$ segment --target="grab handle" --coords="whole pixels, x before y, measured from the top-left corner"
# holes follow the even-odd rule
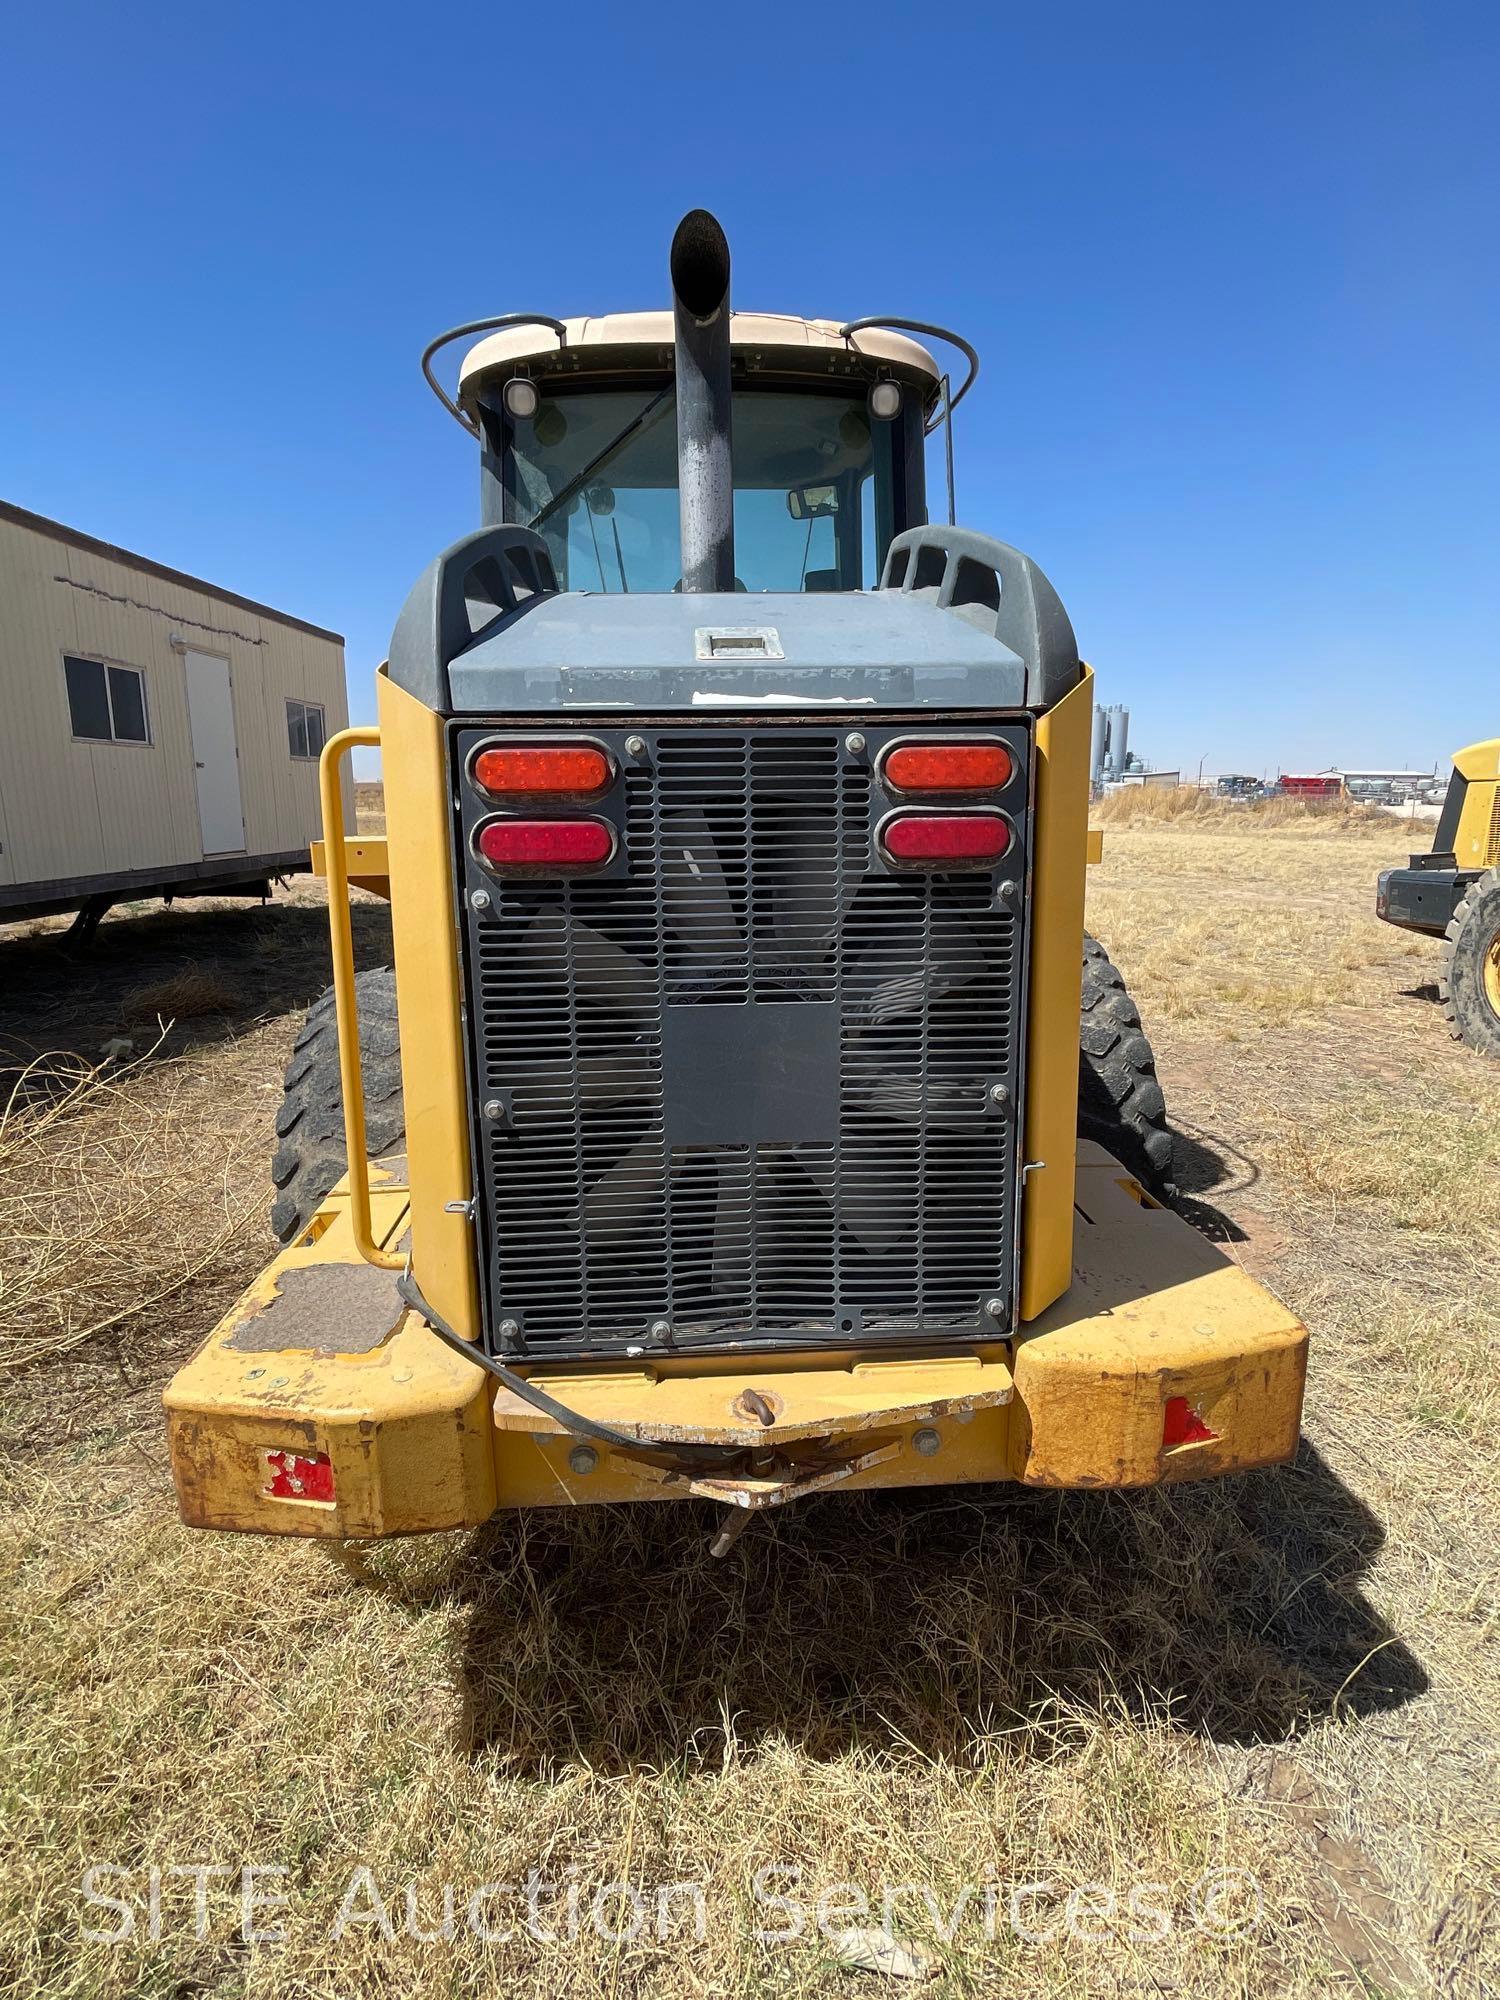
[[[375,726],[357,726],[340,731],[326,741],[318,763],[332,952],[335,1017],[340,1069],[352,1228],[356,1247],[364,1261],[383,1269],[404,1270],[406,1259],[379,1247],[373,1238],[363,1085],[356,998],[352,926],[341,785],[341,764],[346,753],[356,747],[379,747],[381,731]]]

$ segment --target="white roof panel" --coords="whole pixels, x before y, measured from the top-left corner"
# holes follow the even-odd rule
[[[870,328],[844,340],[837,320],[809,320],[795,315],[731,312],[731,343],[737,349],[793,350],[853,353],[927,375],[936,387],[941,373],[931,354],[917,342],[897,332]],[[552,329],[539,325],[501,329],[479,340],[464,358],[459,377],[461,393],[476,386],[480,378],[492,371],[507,372],[518,363],[556,354],[561,344]],[[672,346],[674,338],[673,312],[659,310],[566,319],[567,347]]]

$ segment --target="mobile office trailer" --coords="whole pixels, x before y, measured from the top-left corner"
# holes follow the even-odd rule
[[[0,501],[0,689],[7,726],[0,733],[0,922],[72,910],[89,929],[115,901],[161,896],[266,894],[273,877],[308,868],[310,842],[319,832],[318,760],[324,740],[348,723],[342,636]]]

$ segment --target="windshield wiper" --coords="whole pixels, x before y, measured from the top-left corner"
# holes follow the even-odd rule
[[[622,447],[629,439],[642,429],[664,403],[672,397],[674,385],[668,384],[603,447],[526,525],[533,530],[576,496],[588,482]]]

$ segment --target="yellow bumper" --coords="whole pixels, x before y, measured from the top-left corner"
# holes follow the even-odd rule
[[[336,1537],[375,1537],[479,1523],[499,1508],[702,1495],[751,1509],[822,1490],[1018,1479],[1043,1486],[1129,1486],[1202,1477],[1290,1458],[1297,1445],[1307,1334],[1276,1300],[1178,1217],[1152,1204],[1113,1159],[1087,1143],[1080,1148],[1074,1285],[1015,1341],[947,1355],[809,1354],[532,1371],[532,1379],[581,1412],[641,1437],[742,1444],[750,1454],[729,1479],[685,1476],[612,1450],[588,1451],[401,1310],[391,1275],[358,1261],[341,1190],[330,1197],[310,1236],[268,1267],[167,1389],[172,1462],[183,1518],[192,1526]],[[406,1225],[406,1193],[373,1170],[372,1204],[378,1241],[397,1248]],[[277,1475],[321,1457],[332,1489]],[[1189,1419],[1182,1443],[1163,1440],[1168,1403]]]
[[[1045,1486],[1135,1486],[1209,1476],[1289,1460],[1297,1449],[1306,1365],[1307,1331],[1284,1306],[1214,1245],[1170,1211],[1152,1202],[1124,1169],[1099,1147],[1083,1141],[1077,1162],[1074,1282],[1065,1296],[1027,1327],[1014,1345],[1015,1398],[1009,1460],[1015,1478]],[[1163,1415],[1174,1398],[1185,1404],[1191,1430],[1213,1432],[1212,1438],[1165,1444]]]
[[[165,1391],[169,1443],[182,1518],[198,1527],[333,1537],[378,1537],[483,1522],[496,1507],[489,1375],[447,1348],[401,1310],[392,1273],[365,1264],[354,1250],[345,1193],[333,1193],[303,1243],[283,1252],[259,1277]],[[275,1455],[326,1455],[332,1474],[332,1500],[276,1494]],[[398,1247],[406,1224],[406,1195],[372,1166],[372,1207],[378,1239]]]

